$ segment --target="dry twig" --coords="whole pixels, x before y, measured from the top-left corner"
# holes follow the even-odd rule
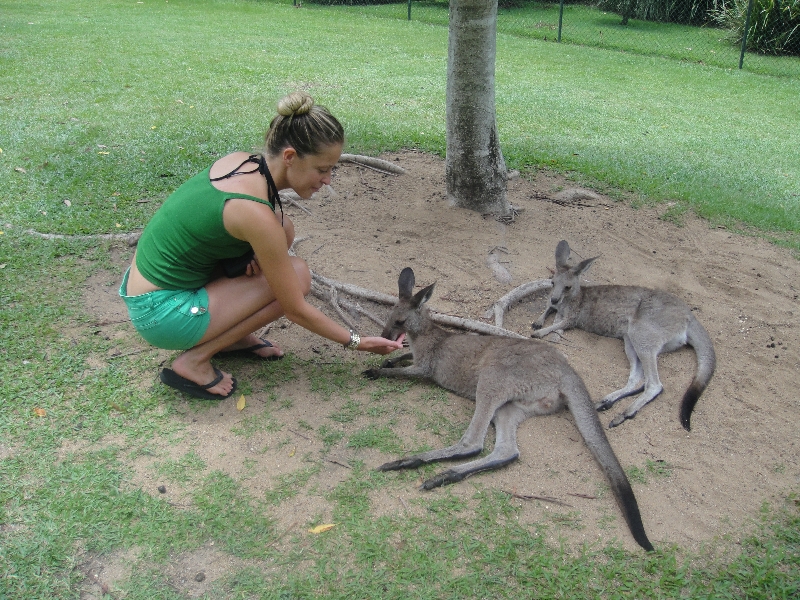
[[[293,429],[289,428],[287,428],[288,430],[296,435],[309,441],[310,441],[310,438],[309,437],[298,432]]]
[[[343,467],[348,469],[352,469],[352,467],[351,466],[336,459],[332,458],[326,458],[327,461],[332,463]]]
[[[298,521],[294,521],[284,532],[265,546],[267,548],[273,546],[281,540],[298,525]]]
[[[505,493],[515,498],[526,500],[538,500],[568,507],[572,507],[572,505],[551,497],[534,495],[524,494],[519,494],[515,492],[511,492],[506,490],[501,490]]]

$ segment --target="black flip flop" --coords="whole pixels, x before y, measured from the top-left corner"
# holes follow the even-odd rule
[[[197,384],[179,375],[171,369],[165,367],[160,373],[160,379],[165,384],[189,395],[197,398],[211,400],[219,400],[228,398],[235,392],[237,385],[236,378],[233,379],[233,386],[229,394],[224,395],[212,393],[206,390],[216,385],[223,379],[224,375],[218,368],[214,367],[216,378],[208,384],[204,385]]]
[[[285,355],[274,355],[267,357],[263,357],[253,352],[256,350],[267,347],[273,347],[273,344],[264,338],[259,338],[260,343],[245,348],[229,351],[218,352],[215,356],[219,358],[233,356],[253,358],[265,361],[271,361],[283,359]]]

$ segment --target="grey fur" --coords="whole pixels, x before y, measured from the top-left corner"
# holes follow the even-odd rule
[[[581,286],[581,276],[598,257],[587,259],[572,267],[567,263],[571,252],[568,243],[563,240],[556,247],[556,269],[550,301],[544,312],[532,325],[535,337],[541,338],[554,331],[576,328],[600,335],[622,339],[630,365],[630,373],[626,386],[608,395],[596,405],[597,410],[606,410],[620,399],[641,392],[626,410],[612,420],[609,427],[614,427],[633,417],[647,404],[662,392],[663,386],[659,378],[657,366],[657,354],[673,351],[689,344],[696,352],[697,372],[681,403],[680,422],[689,431],[692,410],[711,379],[716,367],[715,351],[711,338],[683,300],[667,292],[635,286],[609,285]],[[543,329],[546,318],[552,312],[556,313],[553,324]]]
[[[427,305],[435,283],[414,294],[414,272],[406,267],[399,276],[399,301],[389,316],[382,336],[397,340],[403,332],[408,335],[411,353],[395,359],[386,360],[380,368],[364,371],[366,376],[374,379],[383,376],[429,379],[463,397],[476,400],[475,412],[469,426],[459,442],[447,448],[422,453],[381,465],[383,471],[417,467],[430,462],[471,457],[481,453],[490,423],[494,423],[497,437],[493,451],[484,457],[455,466],[424,482],[423,490],[459,481],[478,472],[502,467],[516,460],[519,454],[516,438],[518,425],[530,417],[551,414],[568,407],[585,442],[606,475],[634,538],[646,550],[653,549],[646,535],[637,503],[629,482],[608,441],[583,381],[567,362],[563,355],[550,345],[533,340],[448,332],[432,322]],[[413,365],[402,367],[395,365],[413,358]]]

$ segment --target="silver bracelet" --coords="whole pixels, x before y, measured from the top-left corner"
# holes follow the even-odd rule
[[[350,339],[348,343],[343,346],[347,349],[357,350],[361,340],[360,335],[352,330],[350,330]]]

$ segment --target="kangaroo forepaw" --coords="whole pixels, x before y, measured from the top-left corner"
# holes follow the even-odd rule
[[[430,490],[441,486],[458,482],[464,479],[465,475],[452,470],[448,470],[439,474],[434,477],[423,482],[420,489],[426,490]]]
[[[411,458],[407,458],[385,463],[376,469],[380,471],[388,471],[413,468],[417,468],[425,463],[417,458],[409,457]]]
[[[378,369],[372,369],[372,368],[366,370],[362,372],[362,375],[368,379],[372,380],[376,380],[380,378],[380,373]]]

